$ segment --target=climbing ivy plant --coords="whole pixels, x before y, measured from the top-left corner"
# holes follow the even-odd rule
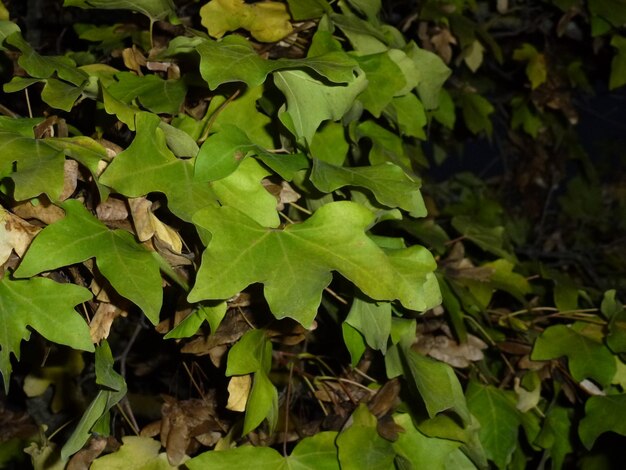
[[[68,420],[36,423],[45,427],[0,444],[0,464],[19,457],[16,447],[27,447],[35,468],[122,468],[432,468],[560,468],[574,459],[593,461],[597,441],[608,432],[626,435],[624,310],[613,289],[585,289],[584,280],[523,253],[530,244],[528,223],[506,210],[483,181],[466,174],[421,187],[429,159],[440,160],[471,135],[493,136],[496,105],[508,108],[512,141],[521,146],[535,138],[544,149],[564,145],[587,167],[586,179],[572,179],[561,201],[564,214],[576,212],[578,187],[591,187],[599,178],[572,136],[576,113],[559,81],[589,91],[583,64],[573,58],[563,71],[549,51],[527,41],[503,48],[495,34],[528,12],[518,2],[428,1],[395,5],[407,17],[394,23],[379,0],[325,0],[176,2],[169,0],[65,0],[63,6],[119,14],[119,24],[74,24],[73,31],[85,50],[50,56],[32,45],[4,8],[0,25],[1,47],[15,71],[3,87],[6,99],[20,102],[19,113],[4,105],[0,125],[1,210],[0,369],[7,398],[19,390]],[[561,17],[558,34],[587,29],[611,50],[610,89],[626,84],[622,10],[599,1],[553,1],[548,7]],[[493,65],[517,67],[520,85],[505,103],[496,103],[497,89],[480,70]],[[157,375],[141,348],[159,364],[168,353],[175,357],[175,381]],[[610,209],[624,215],[623,201]]]

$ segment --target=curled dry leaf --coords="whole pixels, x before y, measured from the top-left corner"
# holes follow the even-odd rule
[[[94,435],[89,442],[88,446],[82,449],[71,458],[65,470],[88,470],[93,461],[100,456],[107,446],[108,441],[108,437]]]
[[[136,233],[140,241],[146,241],[153,237],[157,238],[168,246],[170,250],[177,254],[182,253],[182,240],[179,234],[173,229],[159,220],[152,211],[152,202],[143,197],[129,199],[129,203]]]
[[[139,75],[143,75],[141,71],[141,67],[146,65],[146,59],[142,53],[133,44],[132,48],[127,48],[122,51],[122,56],[124,64],[128,69],[134,71]]]
[[[101,302],[98,306],[95,314],[90,323],[90,332],[92,343],[98,343],[103,339],[108,338],[113,321],[119,316],[126,316],[127,312],[110,303]]]
[[[21,218],[11,213],[0,207],[0,264],[4,264],[9,258],[13,250],[21,259],[34,237],[41,229],[27,222]]]
[[[434,47],[436,52],[443,60],[446,64],[451,62],[452,55],[452,49],[451,45],[457,45],[457,41],[448,28],[442,29],[431,37],[430,40]]]
[[[164,396],[165,402],[162,407],[162,417],[158,431],[163,446],[165,447],[169,463],[174,466],[180,464],[188,453],[194,453],[200,445],[213,446],[221,436],[226,433],[226,425],[215,416],[214,409],[214,399],[213,395],[208,395],[203,399],[194,399],[178,401],[172,397]],[[141,435],[153,437],[158,426],[154,423],[141,430]]]
[[[447,363],[454,367],[468,367],[473,362],[481,360],[484,358],[482,350],[488,347],[479,337],[469,334],[465,343],[459,343],[447,335],[443,334],[436,335],[428,334],[424,334],[419,336],[416,343],[412,346],[416,351]]]
[[[109,197],[107,200],[99,204],[96,209],[97,218],[104,222],[124,220],[128,218],[129,212],[126,203],[122,200],[115,197]]]
[[[248,398],[252,382],[252,377],[250,373],[246,375],[238,376],[234,376],[229,380],[228,390],[229,396],[226,408],[233,411],[241,412],[245,411]]]
[[[69,198],[75,191],[77,186],[77,182],[79,174],[79,164],[74,160],[65,160],[64,165],[64,185],[63,190],[59,198],[60,201],[63,201]]]
[[[282,211],[286,204],[297,202],[301,196],[286,181],[282,181],[280,185],[274,183],[267,179],[263,179],[262,183],[265,189],[277,199],[277,210]]]
[[[42,195],[36,200],[20,202],[13,206],[12,210],[15,214],[24,219],[35,219],[49,225],[63,218],[65,214],[63,210],[49,201],[46,197]]]

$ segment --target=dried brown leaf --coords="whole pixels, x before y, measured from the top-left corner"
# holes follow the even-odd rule
[[[448,28],[444,28],[437,33],[431,36],[430,40],[434,47],[436,52],[442,59],[446,64],[450,63],[452,56],[452,49],[451,45],[456,45],[457,41]]]
[[[129,214],[126,202],[115,197],[109,197],[107,200],[99,204],[96,208],[97,217],[102,221],[106,222],[110,221],[123,220],[127,219]]]
[[[21,258],[30,244],[34,236],[42,229],[27,222],[21,218],[11,213],[0,207],[0,264],[4,264],[9,258],[13,250]]]
[[[110,303],[101,302],[98,307],[95,314],[90,323],[90,332],[92,343],[98,343],[103,339],[108,338],[113,321],[120,316],[126,316],[127,312]]]
[[[35,205],[34,201],[25,201],[17,203],[12,209],[15,214],[24,219],[35,219],[49,225],[63,218],[65,215],[64,211],[50,202],[46,197],[42,195],[38,199],[38,201]]]

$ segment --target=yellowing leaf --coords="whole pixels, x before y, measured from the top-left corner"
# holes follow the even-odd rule
[[[249,393],[251,388],[252,380],[252,376],[249,374],[245,375],[239,376],[234,376],[229,380],[228,390],[229,396],[226,408],[233,411],[241,412],[245,411]]]
[[[248,4],[243,0],[212,0],[200,9],[201,22],[207,29],[212,37],[220,38],[227,32],[242,28],[248,30],[254,38],[262,42],[275,42],[290,34],[293,28],[290,22],[290,18],[285,4],[271,1]]]
[[[122,438],[123,444],[118,451],[104,456],[94,460],[90,468],[93,470],[167,470],[178,468],[169,464],[165,453],[159,453],[161,446],[160,442],[147,437],[131,436],[126,436]]]
[[[534,89],[544,83],[547,79],[547,73],[546,60],[544,54],[538,52],[535,47],[525,42],[521,47],[515,50],[513,54],[513,59],[519,61],[527,61],[526,74],[531,82],[531,88]]]

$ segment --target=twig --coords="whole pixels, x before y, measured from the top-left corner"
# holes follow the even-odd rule
[[[289,365],[289,375],[287,389],[287,394],[285,404],[285,421],[283,435],[283,456],[287,458],[287,442],[289,426],[290,403],[291,397],[292,386],[293,370],[293,364],[292,361]]]
[[[223,102],[214,112],[209,119],[202,135],[197,142],[200,144],[204,142],[208,137],[211,128],[217,118],[223,109],[231,102],[240,94],[240,90],[238,88],[234,93]]]

